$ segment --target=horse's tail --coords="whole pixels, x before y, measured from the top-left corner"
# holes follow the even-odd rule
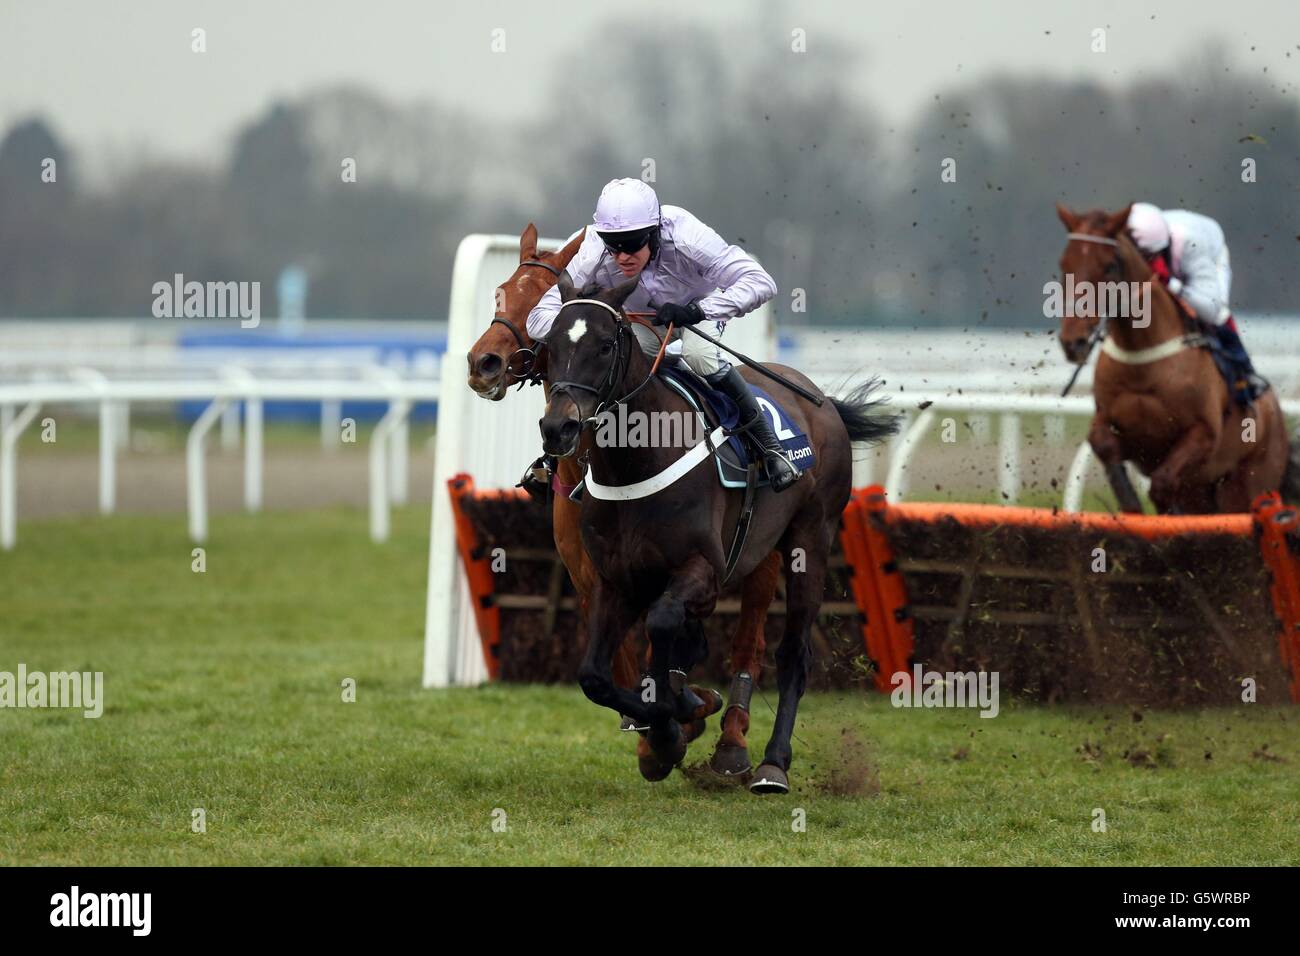
[[[844,424],[852,441],[876,444],[897,433],[900,427],[901,415],[882,411],[887,404],[883,397],[872,397],[881,382],[874,377],[855,388],[844,398],[831,398],[832,403]]]

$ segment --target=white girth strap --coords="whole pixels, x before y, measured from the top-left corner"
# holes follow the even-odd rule
[[[1179,337],[1167,340],[1155,346],[1139,350],[1125,350],[1118,346],[1108,337],[1102,342],[1102,351],[1116,361],[1128,365],[1140,365],[1153,363],[1169,357],[1190,348],[1185,338]]]
[[[625,501],[648,497],[670,486],[711,456],[711,447],[718,447],[726,438],[726,431],[719,426],[710,435],[707,441],[700,442],[658,474],[633,484],[618,486],[605,486],[596,481],[590,467],[584,481],[584,488],[596,499],[610,501]]]

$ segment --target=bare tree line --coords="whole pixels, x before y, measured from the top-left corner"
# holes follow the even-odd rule
[[[1300,116],[1294,91],[1268,76],[1244,76],[1218,50],[1208,49],[1186,73],[1113,90],[1030,77],[1001,77],[942,92],[902,130],[892,131],[844,86],[852,56],[843,49],[782,63],[719,64],[730,52],[723,37],[705,32],[685,36],[638,28],[618,62],[583,57],[579,87],[560,65],[549,84],[548,114],[508,127],[476,119],[471,105],[397,105],[357,87],[324,89],[271,107],[237,133],[224,166],[215,171],[159,162],[138,166],[103,190],[81,188],[76,168],[94,158],[69,153],[42,117],[19,122],[0,140],[0,316],[148,315],[152,283],[179,273],[203,280],[259,280],[270,289],[282,267],[298,262],[312,273],[309,315],[437,319],[445,308],[455,244],[472,230],[515,233],[530,219],[546,234],[563,235],[586,222],[600,186],[613,176],[652,174],[663,201],[686,206],[762,259],[782,286],[778,309],[783,322],[1043,325],[1041,284],[1054,276],[1063,239],[1052,204],[1118,207],[1134,199],[1199,209],[1221,220],[1233,250],[1238,311],[1296,312],[1292,284],[1300,239]],[[57,164],[57,182],[41,182],[42,162],[51,157]],[[794,311],[789,293],[805,290],[807,312]],[[356,182],[343,181],[346,160],[355,161]],[[956,181],[941,180],[944,160],[951,160]],[[1242,181],[1245,161],[1255,164],[1255,182]]]

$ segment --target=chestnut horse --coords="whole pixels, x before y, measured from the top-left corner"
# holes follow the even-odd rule
[[[647,737],[653,757],[669,770],[685,757],[687,743],[680,724],[698,710],[698,700],[672,672],[684,674],[707,655],[698,624],[712,614],[726,573],[728,543],[740,517],[742,492],[722,487],[707,455],[689,462],[700,449],[590,442],[586,493],[580,505],[581,534],[598,572],[588,611],[589,640],[578,680],[588,699],[650,725]],[[808,437],[816,463],[793,488],[776,495],[769,487],[758,490],[749,533],[734,567],[737,574],[748,575],[778,550],[787,563],[785,631],[777,654],[778,705],[772,735],[749,789],[756,793],[788,793],[792,734],[811,659],[810,631],[822,603],[827,560],[851,491],[852,441],[881,441],[897,429],[896,418],[877,413],[870,382],[849,397],[815,404],[787,387],[765,382],[794,424]],[[622,405],[629,416],[694,415],[687,401],[655,375],[621,306],[638,286],[636,277],[612,289],[575,291],[566,273],[559,280],[562,304],[548,339],[549,399],[540,425],[545,451],[562,459],[578,456],[582,437],[602,414]],[[644,615],[651,646],[651,696],[616,686],[610,666],[631,625]],[[819,390],[804,375],[782,366],[769,366],[815,396]]]
[[[576,254],[585,234],[585,229],[555,253],[537,253],[537,229],[530,223],[521,235],[519,265],[514,274],[496,289],[496,316],[468,353],[468,384],[480,397],[497,402],[512,388],[535,373],[545,374],[545,350],[536,350],[525,323],[530,312]],[[743,580],[740,612],[731,643],[730,666],[734,675],[721,730],[709,767],[724,777],[740,779],[751,770],[746,738],[749,725],[749,695],[761,672],[766,646],[764,632],[766,615],[776,591],[782,561],[774,551]],[[581,540],[579,525],[580,505],[557,493],[553,498],[552,512],[554,541],[579,598],[580,615],[585,628],[587,607],[598,575]],[[624,688],[636,687],[641,677],[635,641],[624,641],[614,662],[615,681]],[[556,475],[560,484],[575,486],[583,475],[574,459],[560,459]],[[637,743],[642,773],[652,776],[669,773],[652,758],[644,738]]]
[[[1142,512],[1142,506],[1123,468],[1131,460],[1151,481],[1149,495],[1159,513],[1215,513],[1248,511],[1259,493],[1278,490],[1293,494],[1297,476],[1288,463],[1289,445],[1277,395],[1270,388],[1246,409],[1234,401],[1208,350],[1199,346],[1190,315],[1158,278],[1127,232],[1129,207],[1110,214],[1100,209],[1078,215],[1059,203],[1057,212],[1070,236],[1059,263],[1064,277],[1072,276],[1076,293],[1084,294],[1090,283],[1095,307],[1065,301],[1059,336],[1067,358],[1078,365],[1086,362],[1095,334],[1103,333],[1105,342],[1094,373],[1093,388],[1096,410],[1088,437],[1124,512]],[[1128,314],[1106,316],[1107,324],[1101,329],[1102,284],[1127,283]],[[1109,297],[1109,301],[1126,301],[1123,295]]]

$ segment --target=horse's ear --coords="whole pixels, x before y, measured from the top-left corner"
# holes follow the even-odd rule
[[[573,283],[567,270],[562,272],[558,279],[557,286],[559,290],[562,303],[573,299],[576,295]]]
[[[1106,234],[1112,237],[1116,236],[1127,227],[1132,206],[1132,202],[1121,210],[1109,216],[1106,221]]]
[[[601,296],[602,300],[617,308],[621,308],[623,304],[639,286],[639,276],[630,279],[604,292]]]
[[[536,254],[538,235],[537,230],[534,224],[530,222],[521,234],[520,243],[520,263],[535,258]]]
[[[1056,205],[1057,214],[1061,221],[1069,232],[1076,232],[1080,221],[1080,217],[1063,204],[1058,202]]]
[[[577,253],[585,238],[585,226],[575,237],[560,250],[551,256],[551,263],[562,269],[566,267]]]

